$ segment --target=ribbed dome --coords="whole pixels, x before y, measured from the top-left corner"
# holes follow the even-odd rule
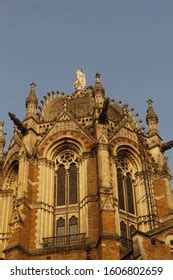
[[[71,95],[67,95],[57,92],[53,92],[49,93],[44,97],[45,101],[41,101],[42,105],[38,107],[41,109],[41,113],[45,121],[54,121],[61,113],[65,103],[66,109],[66,111],[70,113],[76,118],[81,118],[90,117],[90,119],[93,115],[95,103],[94,98],[95,88],[94,88],[90,86],[84,91],[79,94],[80,93],[74,93]],[[118,122],[121,118],[122,112],[122,108],[115,102],[114,106],[113,104],[109,105],[108,114],[108,118],[109,118],[113,121]]]

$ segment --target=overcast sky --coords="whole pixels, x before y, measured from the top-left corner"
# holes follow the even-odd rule
[[[97,71],[101,73],[102,82],[105,88],[107,96],[127,103],[139,113],[145,124],[146,101],[149,97],[153,99],[155,109],[159,117],[159,129],[164,142],[173,139],[173,16],[173,0],[167,0],[67,0],[0,0],[0,119],[5,121],[4,129],[7,134],[8,143],[14,127],[8,116],[9,111],[15,113],[21,120],[25,116],[25,99],[29,89],[29,85],[33,80],[37,85],[37,93],[40,100],[48,91],[57,90],[71,93],[75,75],[76,68],[80,67],[85,71],[88,85],[93,84],[95,80],[95,75]],[[173,171],[173,150],[166,153],[170,158],[170,163]]]

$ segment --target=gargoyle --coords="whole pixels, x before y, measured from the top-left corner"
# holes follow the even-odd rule
[[[8,112],[10,113],[8,113],[10,118],[17,127],[19,131],[20,131],[22,135],[26,135],[27,131],[27,129],[23,124],[16,116],[15,114]]]

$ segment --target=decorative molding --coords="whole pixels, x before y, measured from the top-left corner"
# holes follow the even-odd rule
[[[13,212],[10,222],[10,225],[12,225],[17,223],[21,223],[22,222],[23,224],[24,218],[20,213],[18,209],[19,208],[15,206]]]

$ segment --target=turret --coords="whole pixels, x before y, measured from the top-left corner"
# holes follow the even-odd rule
[[[148,126],[148,133],[147,142],[151,154],[155,161],[158,165],[160,169],[164,166],[165,162],[164,155],[161,148],[162,146],[162,139],[160,136],[160,134],[158,128],[158,121],[159,123],[158,117],[153,107],[153,102],[150,98],[148,101],[147,99],[148,106],[146,118],[146,122]]]
[[[102,75],[98,73],[96,73],[95,78],[96,76],[95,86],[94,84],[94,89],[95,103],[101,107],[102,109],[104,102],[105,91],[101,83],[100,76]]]
[[[148,101],[147,99],[148,106],[146,118],[146,122],[148,126],[149,131],[148,129],[149,136],[150,136],[158,134],[158,117],[154,110],[153,105],[152,107],[153,102],[150,98]]]
[[[93,90],[94,92],[95,104],[94,119],[98,119],[104,105],[105,101],[105,91],[101,83],[100,76],[99,72],[98,74],[97,72],[95,76],[96,78],[95,84]]]
[[[36,85],[33,81],[30,85],[31,86],[30,91],[26,99],[26,117],[28,117],[32,115],[35,115],[36,113],[36,111],[38,103],[38,99],[36,95]]]

